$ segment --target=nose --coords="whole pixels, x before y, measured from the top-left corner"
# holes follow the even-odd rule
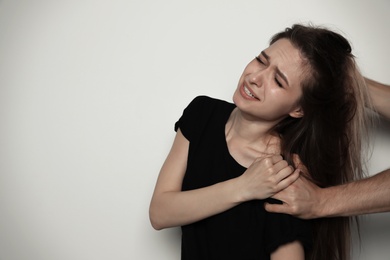
[[[264,70],[257,70],[248,75],[248,80],[250,84],[255,85],[260,88],[261,87],[263,86],[264,80],[265,79]]]

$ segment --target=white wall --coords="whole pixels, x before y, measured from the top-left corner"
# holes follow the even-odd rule
[[[0,260],[33,260],[180,259],[180,229],[154,231],[149,224],[148,208],[151,195],[159,169],[169,149],[174,135],[173,126],[184,108],[193,97],[202,93],[229,101],[243,68],[250,59],[266,46],[271,35],[296,22],[310,21],[340,29],[353,43],[354,51],[365,75],[390,84],[389,66],[390,16],[390,4],[389,0],[339,1],[281,0],[277,1],[243,0],[197,0],[191,1],[169,0],[66,0],[0,0]],[[376,214],[366,218],[362,228],[362,250],[354,259],[387,259],[390,254],[390,214]],[[390,136],[387,125],[377,141],[372,160],[372,173],[389,167]]]

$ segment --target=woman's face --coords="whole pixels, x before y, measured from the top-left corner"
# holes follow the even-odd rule
[[[241,111],[255,120],[265,120],[271,123],[277,123],[289,115],[295,117],[303,117],[299,102],[302,92],[301,84],[305,67],[303,60],[298,49],[293,46],[289,40],[285,39],[280,39],[266,49],[258,56],[247,65],[243,72],[236,90],[233,97],[233,101]]]

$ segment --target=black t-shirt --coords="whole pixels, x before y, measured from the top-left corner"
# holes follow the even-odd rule
[[[298,219],[288,215],[271,213],[266,212],[263,205],[265,200],[253,200],[238,205],[224,212],[182,227],[182,260],[194,259],[199,260],[214,259],[218,260],[223,259],[257,260],[270,258],[270,253],[277,249],[280,245],[297,240],[301,241],[306,250],[311,246],[311,231],[309,222]],[[179,128],[185,137],[190,142],[187,167],[182,186],[183,191],[205,187],[237,177],[244,173],[246,168],[236,162],[228,150],[225,134],[225,125],[235,105],[227,102],[203,96],[199,96],[190,103],[179,120],[175,125],[175,131]]]

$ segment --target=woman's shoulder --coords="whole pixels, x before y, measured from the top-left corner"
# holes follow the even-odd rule
[[[235,105],[226,101],[202,95],[194,98],[190,103],[184,110],[182,115],[175,125],[175,131],[179,128],[182,130],[183,134],[187,132],[186,137],[189,141],[191,136],[188,133],[190,131],[195,132],[193,131],[204,129],[207,127],[216,126],[221,124],[225,124],[232,110],[234,109]]]
[[[206,95],[199,95],[193,99],[189,105],[190,106],[188,107],[193,106],[200,108],[204,108],[229,107],[229,108],[235,106],[234,104],[224,100],[211,97],[210,97]]]

